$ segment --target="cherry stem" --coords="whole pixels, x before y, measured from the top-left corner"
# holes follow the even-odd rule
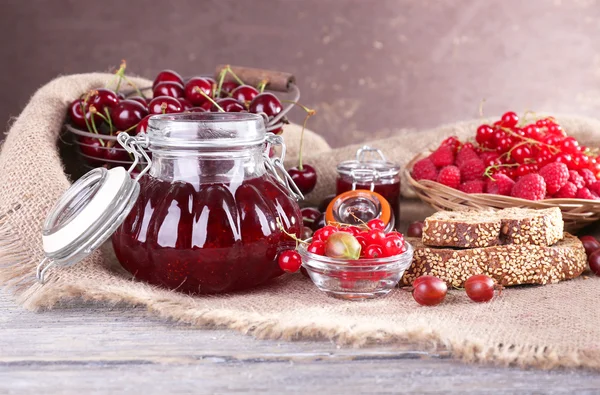
[[[214,100],[208,95],[204,92],[197,86],[195,88],[194,86],[194,91],[198,92],[199,93],[211,102],[219,111],[220,112],[225,112],[221,106]]]
[[[307,241],[302,240],[295,235],[293,234],[291,234],[285,230],[281,222],[280,217],[277,217],[276,219],[277,225],[280,231],[281,231],[286,235],[295,241],[297,242],[295,243],[311,244]]]
[[[118,92],[124,75],[126,68],[126,61],[124,60],[123,59],[119,68],[115,73],[115,74],[117,77],[117,81],[115,89],[116,92]]]
[[[95,110],[91,111],[91,122],[92,128],[95,134],[99,134],[99,133],[96,127],[94,117],[96,114],[101,115],[96,112],[94,107],[92,105],[91,108]],[[105,144],[103,140],[101,139],[99,139],[100,142],[103,147],[105,147]]]
[[[222,87],[227,71],[228,70],[224,69],[220,71],[219,75],[219,79],[217,89],[215,92],[215,97],[219,97],[222,89]]]
[[[308,113],[304,119],[300,138],[299,159],[298,168],[301,172],[303,169],[303,160],[302,162],[303,154],[303,145],[304,133],[308,119],[312,116],[316,114],[316,110],[307,107],[299,103],[289,100],[282,100],[282,102],[289,103],[298,106]]]
[[[145,95],[142,92],[137,86],[136,84],[131,81],[124,75],[123,74],[123,79],[131,86],[133,87],[138,94],[139,95],[143,98],[146,99]]]
[[[262,79],[257,86],[257,90],[258,89],[260,93],[263,93],[267,85],[269,84],[269,80],[267,79]]]
[[[230,66],[231,65],[226,65],[224,69],[228,73],[235,79],[238,84],[243,85],[244,85],[244,83],[233,71]]]
[[[108,108],[107,109],[105,106],[104,111],[106,115],[106,119],[109,125],[109,132],[111,136],[113,132],[113,126],[111,118],[109,113]]]
[[[123,131],[119,132],[117,132],[117,136],[120,133],[127,133],[134,129],[138,126],[139,122],[138,123]]]

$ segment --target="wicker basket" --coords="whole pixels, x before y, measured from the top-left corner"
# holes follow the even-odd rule
[[[600,200],[574,199],[549,199],[534,201],[507,196],[490,194],[468,194],[433,181],[425,180],[417,181],[413,179],[410,173],[415,162],[427,156],[427,152],[418,155],[409,162],[405,169],[405,175],[408,181],[420,199],[438,210],[445,210],[452,211],[473,208],[485,208],[500,209],[512,207],[539,209],[557,207],[561,209],[565,225],[565,230],[573,232],[600,219]]]

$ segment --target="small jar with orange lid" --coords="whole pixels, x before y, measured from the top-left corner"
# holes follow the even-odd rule
[[[344,212],[344,206],[348,206],[349,201],[367,203],[364,193],[357,193],[361,190],[375,192],[371,196],[369,201],[373,202],[381,197],[385,202],[375,202],[375,207],[368,203],[369,211],[377,206],[384,210],[387,205],[391,210],[389,222],[393,222],[392,228],[399,224],[400,217],[399,212],[400,190],[400,165],[387,160],[381,150],[365,146],[356,151],[356,159],[344,161],[338,164],[337,169],[338,175],[336,185],[336,195],[351,191],[356,192],[345,195],[345,199],[351,199],[344,204],[340,200],[340,196],[334,200],[340,209]],[[331,218],[326,216],[327,221],[344,222]],[[366,209],[359,203],[358,207],[362,207],[359,211]],[[385,211],[381,211],[380,216],[385,216]],[[331,213],[329,217],[334,217]]]

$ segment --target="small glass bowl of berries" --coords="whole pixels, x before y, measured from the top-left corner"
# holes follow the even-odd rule
[[[329,295],[337,298],[351,300],[364,300],[386,295],[394,288],[412,263],[413,247],[405,241],[402,234],[394,231],[386,233],[384,221],[373,219],[367,223],[358,226],[342,224],[330,224],[316,231],[311,239],[299,245],[298,250],[304,268],[316,286]]]

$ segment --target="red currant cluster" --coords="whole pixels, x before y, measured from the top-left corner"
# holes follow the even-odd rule
[[[586,147],[580,146],[576,139],[568,136],[556,120],[550,117],[528,122],[525,116],[521,122],[515,112],[508,112],[491,125],[484,124],[478,127],[474,142],[461,142],[455,137],[447,138],[430,156],[415,163],[412,172],[414,180],[432,180],[467,193],[484,193],[499,194],[533,200],[539,200],[547,198],[571,198],[600,199],[600,183],[597,178],[600,173],[600,161],[596,153]]]
[[[384,231],[385,226],[384,222],[378,219],[374,219],[360,226],[351,226],[343,224],[335,225],[327,225],[315,231],[311,242],[307,247],[307,251],[316,255],[326,256],[332,258],[349,260],[372,259],[396,256],[405,252],[406,248],[404,237],[401,233],[393,231],[388,233]],[[300,255],[295,251],[286,251],[279,255],[279,265],[284,271],[295,272],[300,268],[301,262]]]
[[[588,260],[588,264],[591,271],[598,276],[600,276],[600,243],[594,236],[589,235],[580,237],[581,242],[582,242],[585,249]]]
[[[434,306],[442,303],[446,296],[447,292],[447,284],[442,280],[434,276],[427,275],[416,278],[412,285],[412,294],[414,299],[418,304],[426,306]],[[493,298],[496,289],[503,289],[496,285],[493,279],[486,275],[472,275],[465,283],[465,290],[468,297],[475,302],[487,302]]]

